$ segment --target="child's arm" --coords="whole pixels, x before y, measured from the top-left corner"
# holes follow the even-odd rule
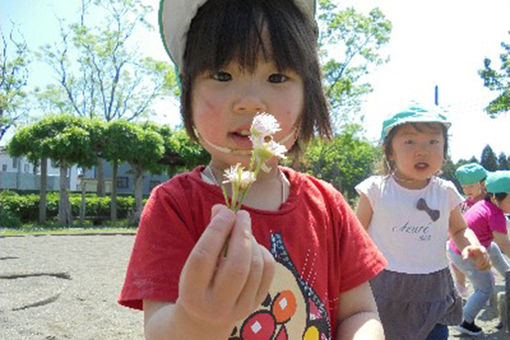
[[[251,233],[251,223],[249,215],[245,210],[235,214],[223,205],[213,206],[211,221],[191,252],[182,270],[179,285],[179,295],[176,304],[144,300],[144,315],[145,335],[147,339],[227,339],[236,322],[245,317],[261,304],[267,294],[274,272],[274,260],[269,251],[255,241]],[[227,257],[222,257],[222,248],[229,233],[231,234]]]
[[[338,318],[337,339],[357,339],[361,340],[370,339],[384,339],[384,334],[382,325],[379,318],[376,305],[369,283],[367,282],[339,295],[339,306],[337,318]]]
[[[504,254],[508,257],[510,257],[510,240],[507,234],[501,233],[502,232],[493,231],[492,233],[494,240]]]
[[[476,236],[472,230],[468,228],[466,223],[461,213],[459,205],[451,211],[449,221],[449,233],[457,248],[462,251],[462,256],[464,260],[472,259],[476,268],[482,271],[490,269],[490,264],[489,257],[485,248],[486,247],[481,246]]]
[[[360,194],[360,197],[355,212],[358,219],[361,223],[365,230],[368,230],[371,220],[373,213],[373,211],[370,203],[368,199],[365,194]]]

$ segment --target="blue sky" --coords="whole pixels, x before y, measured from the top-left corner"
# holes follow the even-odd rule
[[[366,137],[373,141],[377,140],[383,118],[413,100],[432,105],[434,100],[434,86],[439,86],[439,104],[447,109],[449,117],[453,124],[450,133],[450,153],[455,162],[460,158],[480,157],[483,148],[489,143],[498,156],[501,151],[510,156],[510,144],[508,136],[510,129],[510,113],[502,114],[496,119],[491,119],[482,110],[497,94],[483,87],[483,82],[476,72],[482,67],[484,56],[496,62],[501,51],[500,41],[510,42],[510,0],[471,1],[449,0],[408,1],[404,0],[343,0],[341,6],[352,6],[365,13],[377,5],[394,25],[390,42],[382,51],[390,56],[390,62],[375,69],[367,78],[374,88],[374,92],[366,96],[361,109],[366,118]],[[10,20],[14,21],[33,50],[43,43],[48,43],[58,38],[57,16],[73,21],[79,1],[61,0],[0,0],[0,22],[4,31],[6,26],[10,28]],[[137,38],[139,42],[143,41],[143,53],[164,61],[167,57],[160,41],[158,30],[150,32],[141,32]],[[167,101],[154,106],[160,113],[159,121],[174,125],[180,122],[176,101]],[[30,86],[43,85],[52,80],[47,66],[35,62],[31,65],[32,75]],[[157,14],[155,10],[148,19],[156,26]],[[160,0],[146,0],[156,9]]]

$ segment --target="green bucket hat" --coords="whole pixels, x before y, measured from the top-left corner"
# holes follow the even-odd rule
[[[468,163],[457,168],[455,174],[461,185],[468,184],[472,184],[477,183],[483,180],[487,177],[487,171],[484,167],[477,163]]]
[[[197,11],[207,0],[160,0],[159,13],[159,28],[165,49],[177,68],[182,68],[184,50],[185,50],[187,34],[191,22]],[[315,0],[294,0],[296,4],[306,16],[313,20],[315,13]]]
[[[443,124],[447,128],[449,128],[451,124],[444,115],[440,113],[438,109],[433,109],[425,108],[421,106],[415,104],[410,106],[402,111],[395,114],[390,117],[383,122],[381,137],[381,143],[382,143],[393,127],[407,123],[439,123]]]
[[[501,171],[489,172],[488,174],[485,185],[488,192],[493,193],[510,193],[510,170],[499,170]]]

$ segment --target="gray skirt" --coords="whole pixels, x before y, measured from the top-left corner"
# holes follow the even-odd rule
[[[426,339],[436,324],[451,325],[461,324],[462,314],[462,301],[455,289],[449,269],[445,269],[427,274],[410,274],[394,272],[386,270],[370,281],[387,340],[406,340],[410,339],[417,340]]]

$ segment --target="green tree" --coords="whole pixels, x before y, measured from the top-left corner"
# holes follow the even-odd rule
[[[2,30],[0,33],[1,37],[0,64],[0,141],[9,128],[15,125],[23,116],[27,115],[26,96],[25,89],[27,85],[29,73],[28,68],[30,62],[28,47],[23,37],[16,34],[13,27],[7,37]]]
[[[352,8],[341,10],[330,0],[319,0],[319,18],[320,33],[319,42],[321,49],[321,59],[323,66],[324,82],[326,95],[330,102],[334,127],[337,132],[346,123],[363,123],[362,115],[358,115],[360,121],[354,121],[352,113],[358,111],[362,96],[372,91],[370,84],[363,81],[363,77],[370,72],[371,67],[387,62],[388,58],[380,54],[380,49],[389,41],[392,28],[391,23],[378,8],[373,9],[366,16],[357,12]]]
[[[493,99],[485,109],[492,119],[499,114],[510,110],[510,44],[501,41],[501,45],[503,52],[499,55],[500,63],[499,71],[498,71],[492,67],[492,60],[486,57],[483,62],[484,66],[483,70],[479,70],[479,74],[484,82],[484,86],[495,92],[500,93],[494,100]]]
[[[506,154],[503,152],[501,152],[498,158],[498,163],[500,171],[501,170],[510,170],[510,157],[507,158]]]
[[[144,18],[152,9],[144,4],[142,0],[122,0],[102,1],[82,0],[78,21],[65,27],[61,19],[60,41],[52,45],[47,45],[42,48],[41,59],[51,66],[57,76],[59,85],[66,98],[66,102],[74,114],[81,116],[100,119],[108,122],[116,119],[131,120],[152,114],[151,104],[160,97],[168,94],[170,84],[175,84],[175,76],[170,75],[174,72],[168,63],[141,56],[140,48],[129,48],[133,33],[140,25],[151,27]],[[98,182],[98,195],[104,194],[102,161],[97,163]],[[101,25],[93,25],[92,15]]]
[[[498,169],[499,168],[498,161],[496,155],[492,149],[489,145],[486,145],[482,151],[480,164],[486,169],[490,171],[494,171]]]
[[[122,120],[119,120],[108,123],[105,133],[104,155],[105,159],[111,162],[112,166],[112,183],[111,198],[110,215],[113,222],[117,221],[117,176],[119,164],[130,160],[132,151],[129,146],[136,142],[138,129],[134,123]]]
[[[373,146],[367,141],[358,136],[362,128],[358,125],[347,125],[342,133],[334,137],[332,141],[325,141],[317,138],[312,141],[305,152],[304,160],[300,163],[300,168],[304,171],[329,182],[342,192],[347,199],[352,203],[356,195],[354,186],[372,174],[372,170],[377,160],[381,154],[379,148]]]
[[[191,141],[191,140],[184,129],[173,129],[167,126],[161,126],[158,131],[164,140],[164,146],[165,152],[160,162],[166,169],[167,175],[172,176],[180,172],[186,171],[202,164],[208,164],[210,160],[210,155],[200,144]]]
[[[122,132],[117,134],[118,141],[123,143],[124,151],[121,155],[123,159],[131,166],[133,172],[134,180],[135,212],[133,218],[135,220],[140,218],[143,206],[142,204],[143,188],[143,176],[145,172],[160,173],[162,169],[160,161],[165,151],[163,139],[157,131],[157,127],[153,124],[128,124],[120,122],[114,125]]]
[[[97,155],[93,149],[93,142],[91,138],[91,132],[86,120],[74,116],[66,115],[58,115],[56,116],[47,116],[40,121],[41,129],[47,131],[46,138],[41,141],[43,155],[53,160],[60,170],[60,191],[59,210],[58,217],[61,224],[68,225],[72,225],[72,218],[71,209],[67,187],[68,179],[67,174],[70,166],[77,164],[83,167],[89,167],[96,163],[97,159]]]
[[[47,131],[41,128],[40,124],[33,123],[22,128],[18,129],[7,145],[7,152],[13,157],[20,157],[24,156],[35,165],[39,163],[41,172],[39,192],[40,191],[38,222],[42,225],[46,223],[46,208],[47,186],[47,158],[44,154],[41,141],[47,137]]]
[[[455,173],[456,169],[463,164],[467,163],[466,161],[460,160],[457,164],[453,163],[453,162],[449,156],[447,156],[445,160],[441,169],[441,177],[448,180],[452,181],[456,186],[458,190],[462,190],[460,184],[457,179]]]

